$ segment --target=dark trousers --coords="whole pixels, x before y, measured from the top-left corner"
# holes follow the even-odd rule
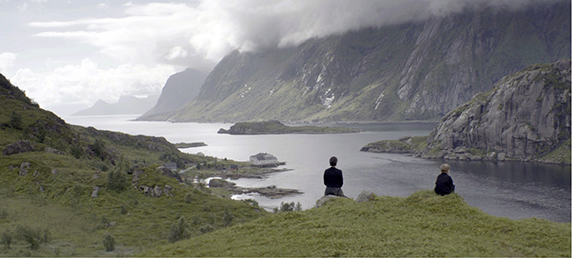
[[[345,197],[343,192],[341,188],[337,187],[326,187],[325,194],[326,195],[333,195],[338,196]]]

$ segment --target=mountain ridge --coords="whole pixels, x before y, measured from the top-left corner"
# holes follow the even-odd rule
[[[144,98],[140,98],[133,96],[129,96],[125,95],[120,97],[116,103],[109,103],[101,99],[96,102],[92,107],[74,113],[70,116],[79,116],[102,115],[108,115],[131,114],[142,114],[152,108],[156,103],[160,95],[151,95]]]
[[[471,99],[475,94],[490,90],[494,82],[507,75],[534,63],[547,63],[570,57],[570,2],[560,2],[517,11],[487,9],[476,11],[469,11],[444,17],[435,17],[423,22],[414,22],[376,28],[368,28],[322,38],[311,39],[296,47],[266,50],[253,53],[236,51],[223,58],[206,79],[197,98],[187,103],[178,110],[159,118],[168,121],[231,122],[272,120],[309,122],[330,121],[356,121],[427,120],[438,119],[453,109]]]

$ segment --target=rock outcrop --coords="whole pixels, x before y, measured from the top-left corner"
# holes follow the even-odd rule
[[[35,151],[35,149],[33,145],[30,141],[26,140],[19,140],[14,143],[9,145],[4,149],[3,153],[6,157],[7,156],[20,153]]]
[[[431,134],[428,139],[428,145],[429,149],[437,148],[441,150],[439,156],[454,158],[468,153],[470,149],[477,149],[473,155],[481,151],[492,157],[496,153],[503,153],[510,158],[524,160],[535,160],[540,159],[567,142],[569,147],[571,129],[570,92],[571,88],[570,74],[571,76],[570,60],[566,60],[547,65],[534,65],[515,74],[505,77],[497,83],[492,91],[475,96],[471,101],[449,113]],[[568,147],[567,155],[571,155]]]
[[[387,140],[368,144],[361,150],[372,152],[407,153],[414,154],[420,157],[478,161],[483,160],[512,160],[535,161],[553,163],[570,163],[571,105],[571,69],[570,58],[551,64],[540,64],[531,66],[500,80],[490,92],[478,94],[470,101],[447,114],[428,137],[407,137],[397,140]]]
[[[223,188],[228,191],[234,194],[242,194],[257,193],[265,197],[272,199],[283,198],[281,197],[297,194],[303,193],[295,189],[290,189],[278,188],[273,185],[265,187],[238,187],[235,183],[226,181],[221,179],[211,179],[209,182],[209,187],[216,188]]]

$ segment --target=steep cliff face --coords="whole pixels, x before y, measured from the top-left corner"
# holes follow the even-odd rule
[[[570,59],[547,65],[535,65],[503,78],[497,83],[492,91],[475,96],[471,101],[452,111],[444,117],[442,121],[429,137],[427,153],[432,149],[435,156],[455,159],[459,158],[464,159],[478,153],[486,154],[485,158],[496,159],[514,158],[520,160],[543,160],[551,153],[564,156],[554,158],[559,159],[563,162],[570,162],[571,106]],[[553,153],[556,149],[561,149],[560,153]]]
[[[179,108],[189,101],[195,98],[199,94],[201,86],[204,82],[208,73],[189,68],[181,72],[171,75],[168,79],[163,88],[160,96],[155,105],[151,109],[147,109],[140,119],[143,120],[147,119],[151,120],[155,119],[159,119],[165,115],[158,115],[159,114],[171,112]]]
[[[309,40],[295,48],[281,49],[268,49],[255,53],[234,52],[223,59],[207,78],[198,97],[168,118],[178,121],[231,121],[264,120],[322,121],[439,119],[449,111],[470,100],[476,93],[488,91],[502,76],[513,73],[534,63],[548,63],[570,57],[570,2],[563,1],[520,11],[496,10],[488,9],[466,12],[445,17],[435,17],[426,21],[352,31],[344,34]]]

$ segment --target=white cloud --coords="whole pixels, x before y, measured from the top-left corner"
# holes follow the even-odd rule
[[[117,18],[82,19],[70,21],[32,22],[29,26],[51,30],[36,33],[37,37],[61,38],[75,40],[97,47],[100,52],[123,62],[149,63],[160,62],[194,67],[207,65],[211,67],[228,53],[236,49],[250,51],[262,47],[293,46],[313,37],[320,37],[368,26],[376,26],[426,18],[432,15],[442,15],[468,8],[487,6],[519,6],[531,4],[533,0],[512,1],[508,0],[373,0],[350,1],[344,0],[314,0],[310,1],[288,0],[248,0],[238,1],[216,0],[204,0],[194,6],[183,3],[157,3],[139,4],[130,2],[123,5],[125,17]]]
[[[20,69],[11,80],[12,83],[26,90],[26,94],[42,105],[47,106],[62,104],[81,104],[90,105],[99,99],[113,102],[123,95],[145,95],[158,93],[169,76],[176,72],[173,67],[165,65],[158,65],[151,67],[134,64],[125,64],[113,69],[100,69],[97,64],[88,59],[84,59],[79,65],[69,65],[58,68],[51,72],[43,73],[36,73],[28,69]]]
[[[9,52],[5,52],[0,54],[0,73],[4,74],[5,75],[7,73],[8,69],[9,68],[13,66],[14,62],[16,59],[16,54]]]
[[[261,48],[294,46],[312,37],[321,37],[370,26],[378,26],[428,18],[432,15],[444,15],[468,8],[481,8],[485,6],[518,8],[539,2],[552,2],[557,0],[359,0],[245,0],[238,1],[218,0],[203,0],[197,3],[154,3],[142,4],[130,2],[120,6],[123,10],[122,15],[111,18],[85,18],[72,20],[33,22],[27,24],[39,31],[34,37],[63,39],[72,42],[79,42],[96,48],[99,52],[115,60],[117,68],[103,69],[89,59],[85,59],[78,65],[67,65],[46,73],[36,73],[28,69],[20,69],[11,81],[24,88],[39,104],[46,105],[71,102],[91,104],[99,99],[112,101],[125,94],[131,95],[159,91],[169,75],[184,67],[210,69],[227,54],[233,50],[252,51]],[[15,55],[5,55],[0,58],[0,71],[7,69],[14,61]],[[98,4],[95,9],[114,8],[106,4]],[[29,8],[27,1],[21,7],[22,11]],[[35,0],[40,3],[46,0]],[[92,54],[86,53],[85,58]]]

